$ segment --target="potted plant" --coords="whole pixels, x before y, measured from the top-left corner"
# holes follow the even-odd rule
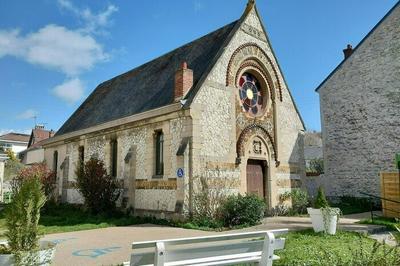
[[[41,180],[35,175],[22,181],[16,192],[13,196],[12,202],[7,206],[5,214],[7,231],[6,233],[7,241],[0,244],[0,265],[50,265],[55,252],[55,244],[48,241],[39,241],[38,224],[40,216],[40,210],[46,202],[46,197],[42,188]]]
[[[314,203],[314,208],[307,208],[307,211],[310,216],[313,228],[315,232],[319,232],[323,231],[326,233],[334,235],[336,232],[337,225],[340,214],[340,208],[334,208],[330,207],[327,201],[322,187],[319,187],[318,192],[316,199]]]

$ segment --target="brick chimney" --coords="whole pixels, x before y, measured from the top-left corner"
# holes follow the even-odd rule
[[[352,45],[348,44],[346,49],[343,49],[344,57],[344,59],[346,59],[352,54],[353,50]]]
[[[176,71],[175,76],[175,86],[174,95],[175,101],[178,101],[183,98],[193,85],[193,70],[189,69],[186,62],[183,62],[180,68]]]

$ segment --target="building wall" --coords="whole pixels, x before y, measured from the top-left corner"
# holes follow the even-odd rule
[[[23,164],[27,164],[27,165],[36,163],[40,163],[44,161],[44,149],[40,148],[36,149],[28,150],[25,154],[22,161]]]
[[[325,83],[319,90],[320,99],[324,157],[326,178],[331,180],[331,185],[328,189],[328,194],[332,196],[349,195],[360,196],[359,192],[364,192],[379,195],[380,191],[379,172],[394,170],[394,159],[395,153],[400,151],[400,58],[400,8],[398,6],[369,36]]]
[[[276,205],[280,194],[294,187],[299,187],[301,178],[305,175],[302,136],[303,126],[299,115],[296,110],[292,99],[261,25],[256,12],[252,10],[244,23],[236,33],[218,61],[209,74],[204,84],[198,93],[192,105],[194,125],[194,134],[193,155],[196,162],[194,169],[194,176],[209,176],[234,180],[237,186],[234,190],[246,193],[246,163],[249,158],[266,160],[268,164],[267,171],[267,195],[270,206]],[[271,66],[277,71],[277,78],[272,89],[276,97],[275,104],[271,104],[263,117],[257,119],[256,123],[267,129],[269,134],[273,137],[277,150],[279,163],[274,159],[271,145],[264,145],[265,153],[257,158],[251,151],[252,136],[245,144],[245,153],[240,164],[236,164],[237,151],[236,146],[239,136],[244,129],[254,123],[254,118],[247,117],[241,111],[239,103],[238,88],[233,84],[226,84],[228,70],[231,58],[239,47],[250,43],[258,45],[272,61],[270,66],[264,66],[273,75]],[[245,51],[237,61],[239,65],[247,59],[254,57],[265,64],[267,60],[256,48],[252,48],[249,52]],[[278,83],[280,84],[282,93],[282,102],[279,98]]]
[[[187,156],[187,152],[182,156],[177,156],[176,154],[182,138],[190,133],[190,122],[183,112],[163,116],[129,125],[123,125],[123,127],[111,129],[106,132],[99,132],[80,136],[79,140],[58,144],[46,148],[45,153],[46,162],[52,167],[54,151],[58,150],[58,192],[61,200],[73,203],[82,203],[83,199],[74,186],[76,179],[75,172],[79,158],[79,147],[84,146],[85,151],[84,156],[86,161],[93,157],[102,160],[109,172],[111,160],[110,156],[111,150],[110,144],[111,140],[116,139],[118,143],[117,168],[117,178],[121,180],[123,191],[122,197],[119,203],[126,207],[133,207],[137,213],[171,213],[184,204],[184,178],[177,178],[176,172],[178,168],[183,168],[184,172],[188,172],[184,157]],[[154,151],[154,130],[162,130],[164,134],[164,176],[155,178]]]

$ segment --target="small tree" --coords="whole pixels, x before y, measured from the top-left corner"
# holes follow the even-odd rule
[[[48,200],[52,198],[56,180],[55,179],[55,173],[47,168],[46,163],[38,163],[29,167],[23,168],[18,174],[12,181],[11,183],[13,194],[15,194],[18,192],[25,180],[34,179],[38,178],[42,185],[43,190]]]
[[[315,202],[314,201],[315,208],[324,208],[329,207],[329,206],[328,202],[326,198],[322,187],[319,187],[317,196]]]
[[[23,180],[18,191],[14,196],[13,200],[7,208],[6,211],[6,223],[7,229],[6,236],[8,240],[8,245],[11,253],[15,255],[17,265],[34,265],[32,259],[36,259],[34,255],[39,246],[38,225],[40,217],[40,210],[46,202],[46,197],[44,193],[40,179],[36,176],[32,176]]]
[[[117,200],[120,194],[118,180],[114,177],[108,175],[103,162],[95,158],[92,158],[83,165],[78,165],[76,172],[77,180],[77,187],[84,198],[85,204],[91,212],[95,214],[102,213],[109,213],[115,210]]]

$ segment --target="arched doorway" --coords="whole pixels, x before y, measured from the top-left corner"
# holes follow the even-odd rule
[[[268,191],[266,188],[267,183],[266,181],[267,165],[265,161],[261,160],[247,159],[246,172],[247,194],[253,194],[258,196],[261,198],[266,198],[266,192]]]

